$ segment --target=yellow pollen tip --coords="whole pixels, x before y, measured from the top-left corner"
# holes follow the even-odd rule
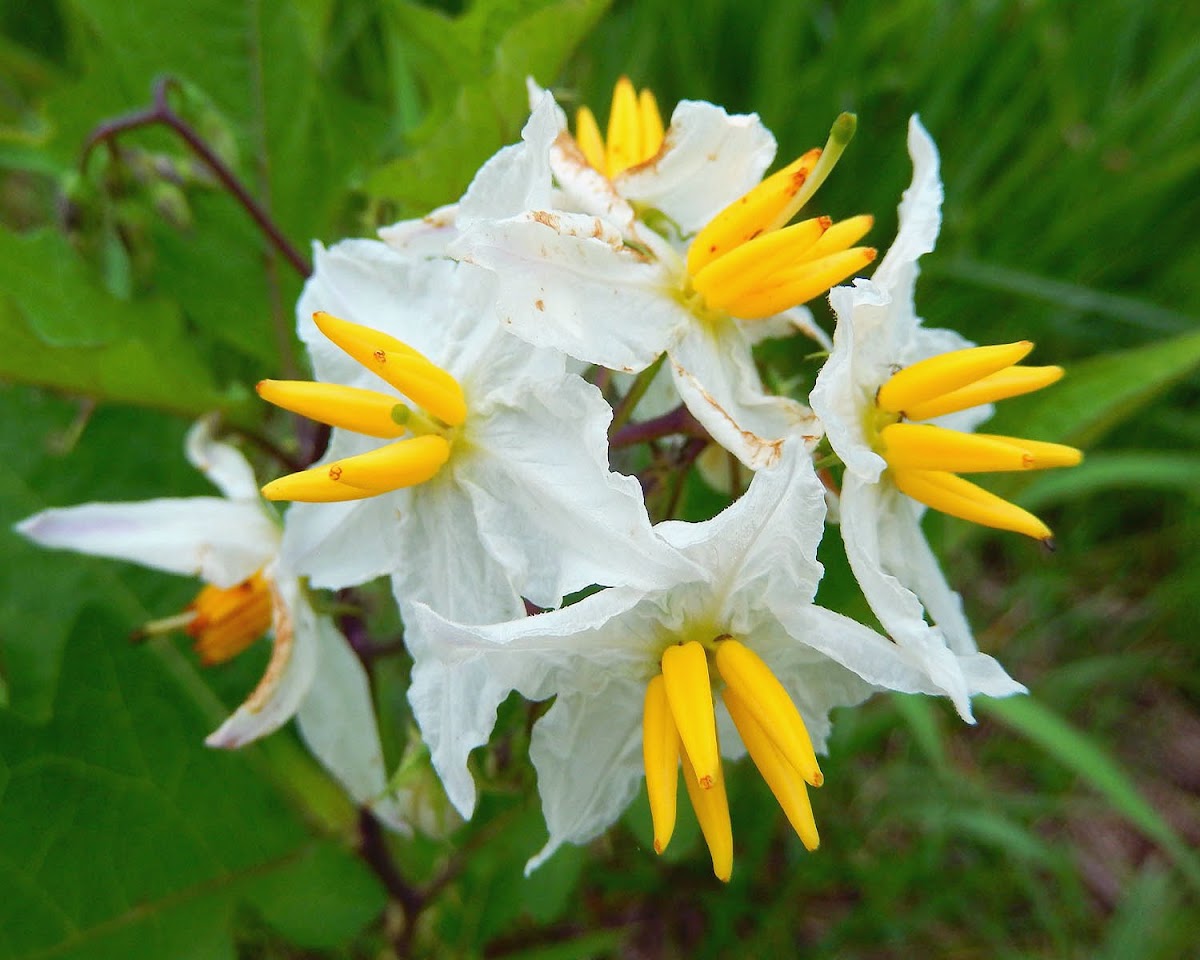
[[[736,697],[746,708],[765,735],[801,778],[814,786],[820,786],[823,779],[807,729],[798,711],[787,692],[764,661],[755,653],[736,640],[729,638],[718,643],[715,658],[718,671]]]
[[[710,789],[719,777],[720,761],[710,679],[704,647],[698,641],[690,641],[681,645],[671,645],[662,655],[662,676],[671,714],[683,745],[683,751],[693,766],[697,784],[704,789]]]
[[[272,605],[270,586],[260,571],[235,586],[224,588],[208,585],[203,588],[187,609],[192,615],[184,630],[194,640],[194,648],[203,665],[210,666],[224,662],[239,654],[267,632],[271,625]]]
[[[926,420],[1035,391],[1057,382],[1064,374],[1063,368],[1058,366],[1032,367],[1015,365],[993,373],[965,386],[922,403],[910,404],[904,412],[910,420]]]
[[[680,739],[669,707],[663,675],[659,674],[648,683],[644,705],[643,728],[643,760],[654,835],[653,843],[656,853],[661,854],[669,843],[676,823],[678,774],[680,755]]]
[[[895,373],[877,392],[877,405],[884,411],[903,414],[911,407],[922,404],[962,388],[1019,362],[1034,348],[1031,341],[1020,341],[1009,344],[970,348],[942,354],[917,362]]]
[[[428,481],[434,477],[449,458],[450,445],[442,436],[426,435],[389,444],[367,453],[338,460],[280,478],[262,487],[262,493],[267,499],[309,502],[334,502],[366,498]]]
[[[1044,542],[1052,540],[1052,532],[1044,523],[1031,513],[951,473],[928,470],[892,470],[893,482],[901,492],[938,511],[988,527],[1020,533]]]
[[[715,877],[727,883],[732,874],[733,856],[732,829],[723,775],[719,763],[711,785],[702,788],[686,752],[681,755],[685,785],[711,857]]]
[[[314,323],[325,336],[362,366],[374,373],[410,399],[418,406],[450,426],[458,426],[466,419],[467,409],[462,388],[451,374],[434,364],[413,348],[395,338],[374,329],[337,318],[327,313],[318,312],[313,315]]]
[[[397,402],[395,397],[373,391],[341,385],[316,382],[263,380],[256,385],[257,393],[267,402],[313,420],[373,437],[392,439],[404,436],[405,427],[394,420],[393,411]]]

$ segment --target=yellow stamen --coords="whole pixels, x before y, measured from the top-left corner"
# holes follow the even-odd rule
[[[260,397],[275,405],[310,419],[370,436],[391,439],[403,436],[407,429],[393,418],[393,410],[398,405],[395,397],[369,390],[341,385],[316,382],[263,380],[259,382],[256,389]]]
[[[761,658],[735,639],[727,638],[717,643],[715,659],[718,671],[729,687],[750,712],[764,733],[803,779],[814,786],[821,786],[823,779],[808,732],[800,715],[786,690]]]
[[[894,484],[904,494],[938,511],[989,527],[1017,532],[1045,542],[1052,540],[1052,532],[1044,523],[1031,513],[961,478],[946,472],[922,470],[892,470]]]
[[[1033,349],[1031,341],[1020,341],[1012,344],[978,347],[944,353],[918,362],[899,371],[880,387],[876,400],[880,409],[894,413],[905,413],[910,406],[926,403],[945,394],[955,391],[991,374],[1017,363]]]
[[[685,751],[681,756],[686,788],[711,856],[714,873],[719,880],[727,883],[732,873],[733,857],[732,831],[723,773],[718,762],[713,783],[703,788]]]
[[[737,695],[728,685],[722,692],[724,702],[753,761],[765,780],[806,849],[813,851],[819,847],[819,836],[804,780],[786,759],[760,725],[747,705]]]
[[[754,291],[728,307],[728,312],[741,319],[750,320],[769,317],[814,298],[864,267],[876,258],[878,252],[873,248],[854,248],[810,263],[806,262],[798,265],[792,270],[776,278],[774,285]]]
[[[664,126],[656,99],[650,89],[643,89],[638,97],[641,133],[641,155],[638,160],[638,164],[644,162],[658,153],[661,148],[664,137]]]
[[[905,409],[905,415],[911,420],[926,420],[980,405],[1039,390],[1058,381],[1064,374],[1063,368],[1058,366],[1047,366],[1033,367],[1013,365],[923,403],[911,404]]]
[[[363,454],[346,458],[280,478],[263,487],[262,492],[267,499],[312,502],[332,502],[364,498],[429,481],[449,459],[450,445],[442,436],[426,435],[393,443]]]
[[[208,585],[203,588],[188,609],[194,614],[186,626],[186,633],[195,639],[194,647],[202,663],[207,666],[227,661],[247,648],[267,631],[271,625],[272,607],[270,586],[261,572],[257,572],[246,580],[232,587],[224,588]]]
[[[324,335],[355,360],[390,384],[420,407],[450,426],[460,425],[465,419],[467,410],[462,388],[452,376],[409,346],[379,331],[334,317],[326,313],[316,312],[313,320]]]
[[[607,167],[604,141],[593,113],[590,109],[585,106],[579,109],[576,114],[575,133],[576,142],[587,161],[593,168],[605,174]]]
[[[990,441],[1011,445],[1018,448],[1032,456],[1034,461],[1032,468],[1036,470],[1075,466],[1082,462],[1083,452],[1077,448],[1062,444],[987,434],[976,434]]]
[[[806,258],[812,260],[848,249],[870,231],[874,224],[874,217],[868,214],[851,217],[833,224],[806,253]]]
[[[762,235],[737,247],[707,265],[691,278],[694,289],[703,295],[708,303],[714,306],[745,288],[753,287],[796,260],[804,258],[811,248],[834,223],[829,217],[819,217],[803,221],[781,230]]]
[[[985,435],[964,433],[926,424],[895,423],[881,430],[882,454],[893,470],[929,470],[955,472],[1017,471],[1035,469],[1038,465],[1033,452],[1020,441],[1012,438],[992,438]]]
[[[680,738],[668,704],[664,678],[659,674],[652,679],[647,688],[644,706],[643,731],[643,757],[649,803],[652,818],[655,852],[660,854],[665,850],[672,836],[676,820],[678,775],[680,755]]]
[[[615,85],[610,111],[607,133],[607,171],[609,178],[614,177],[638,161],[641,153],[641,126],[636,89],[628,78],[622,76]]]
[[[689,248],[687,258],[687,271],[693,277],[708,264],[740,245],[768,231],[780,213],[800,191],[820,158],[820,149],[813,149],[766,179],[722,210],[697,234]]]
[[[706,790],[711,788],[719,777],[720,761],[710,680],[704,647],[698,641],[690,641],[684,644],[669,646],[662,656],[662,673],[670,709],[686,755],[693,766],[700,786]]]

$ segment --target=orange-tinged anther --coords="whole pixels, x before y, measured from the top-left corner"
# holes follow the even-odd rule
[[[670,709],[682,742],[685,754],[689,757],[697,776],[697,781],[704,790],[714,785],[719,774],[720,762],[711,686],[704,647],[697,640],[668,647],[662,657],[662,673]]]
[[[233,587],[224,588],[208,585],[203,588],[188,608],[194,615],[185,628],[186,633],[194,639],[194,647],[202,663],[207,666],[224,662],[239,654],[267,632],[271,625],[272,605],[270,586],[260,571]]]
[[[710,784],[703,787],[686,753],[681,756],[684,772],[684,782],[703,835],[709,850],[715,876],[723,882],[728,882],[732,874],[733,856],[732,830],[723,773],[718,762],[713,780]]]
[[[263,380],[258,383],[256,388],[260,397],[275,405],[308,418],[333,426],[374,437],[389,439],[402,437],[407,429],[394,419],[393,412],[397,405],[396,397],[374,391],[342,385],[317,382]]]
[[[987,491],[968,481],[947,472],[918,470],[892,470],[894,484],[901,492],[938,511],[989,527],[1021,533],[1044,542],[1052,541],[1052,533],[1044,523],[1031,513]]]
[[[728,685],[722,692],[722,697],[752,760],[762,775],[806,849],[813,852],[819,845],[819,836],[804,780],[778,749],[747,706]]]
[[[767,665],[756,653],[731,637],[718,641],[715,658],[718,671],[728,686],[751,713],[760,728],[801,777],[814,786],[821,786],[823,779],[807,729],[788,693]]]
[[[405,487],[419,484],[432,479],[449,458],[450,445],[442,436],[426,435],[396,442],[366,453],[338,460],[280,478],[262,487],[262,493],[267,499],[312,502],[332,502],[365,498]]]
[[[652,819],[655,851],[660,854],[665,850],[673,833],[677,809],[677,795],[680,755],[680,739],[668,703],[664,680],[661,674],[654,677],[648,685],[644,705],[643,730],[643,756],[648,798]]]
[[[894,413],[905,413],[910,406],[926,403],[945,394],[955,391],[1020,361],[1034,348],[1030,340],[1008,344],[970,348],[937,355],[913,364],[899,371],[880,387],[876,400],[880,409]]]

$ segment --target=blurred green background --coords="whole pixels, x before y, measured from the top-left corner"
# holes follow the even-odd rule
[[[1166,2],[897,2],[498,0],[424,7],[396,0],[3,0],[0,12],[0,624],[0,958],[80,958],[683,957],[688,956],[1176,958],[1194,953],[1200,884],[1200,725],[1198,500],[1200,255],[1200,10]],[[248,386],[303,365],[289,334],[299,278],[182,143],[162,127],[125,133],[81,162],[85,140],[101,122],[148,106],[155,76],[179,78],[171,102],[237,174],[301,251],[456,199],[483,158],[520,135],[527,75],[601,114],[619,74],[654,90],[666,112],[680,98],[709,99],[737,112],[757,111],[779,139],[781,160],[821,142],[839,110],[856,111],[860,132],[817,201],[824,213],[877,215],[871,242],[886,248],[911,168],[903,144],[908,115],[917,112],[940,146],[947,201],[939,250],[924,260],[917,304],[927,321],[984,342],[1034,338],[1036,362],[1068,365],[1068,381],[1042,395],[1004,404],[1003,428],[1088,447],[1085,466],[1006,489],[1056,528],[1059,551],[932,517],[927,528],[987,650],[1031,688],[1032,697],[978,705],[979,724],[965,727],[944,702],[892,696],[837,715],[823,789],[813,796],[823,848],[806,855],[755,772],[729,773],[737,853],[732,883],[716,883],[694,826],[683,826],[666,858],[652,856],[644,797],[600,842],[563,851],[528,880],[521,868],[545,837],[525,751],[530,712],[513,698],[478,769],[486,790],[477,818],[447,839],[391,842],[402,880],[388,889],[357,854],[356,818],[287,730],[235,756],[205,750],[202,736],[253,684],[266,652],[202,673],[177,639],[127,644],[135,626],[181,608],[195,586],[123,565],[36,550],[8,531],[13,522],[48,505],[207,492],[181,455],[188,419],[216,407],[244,429],[272,431]],[[375,674],[393,760],[405,744],[404,658],[391,658]],[[823,603],[865,617],[835,535],[825,539]],[[788,349],[765,356],[777,375],[810,380],[816,367]]]

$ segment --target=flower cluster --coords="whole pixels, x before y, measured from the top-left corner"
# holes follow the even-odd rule
[[[298,715],[303,735],[330,770],[365,804],[399,827],[417,814],[395,787],[388,788],[366,673],[314,593],[390,577],[413,663],[409,699],[422,736],[453,807],[469,818],[477,799],[467,757],[489,740],[499,705],[513,690],[532,701],[554,700],[534,726],[529,754],[537,771],[549,840],[531,870],[564,842],[584,843],[612,824],[645,778],[656,850],[666,847],[674,830],[680,774],[711,854],[715,875],[729,879],[734,850],[722,759],[749,753],[803,843],[814,850],[819,840],[808,791],[823,781],[816,755],[825,749],[831,708],[859,703],[878,690],[946,695],[969,721],[971,695],[1004,696],[1024,689],[978,648],[920,527],[924,507],[1049,542],[1050,531],[1040,520],[958,475],[1078,463],[1069,446],[975,433],[990,403],[1041,388],[1060,378],[1061,368],[1021,366],[1032,343],[976,347],[950,331],[926,328],[913,307],[918,258],[934,249],[942,200],[935,145],[914,117],[907,144],[915,166],[897,236],[871,278],[835,286],[868,266],[877,251],[858,245],[873,220],[802,214],[854,134],[854,117],[843,115],[826,142],[766,177],[775,141],[756,116],[733,116],[707,102],[681,102],[665,125],[653,96],[622,79],[605,130],[581,109],[573,132],[552,94],[530,85],[531,114],[520,143],[502,149],[478,173],[464,197],[422,219],[315,251],[315,269],[298,304],[299,334],[309,349],[315,381],[261,381],[258,394],[276,406],[333,428],[320,462],[265,484],[266,501],[291,501],[281,524],[259,496],[248,463],[200,422],[190,434],[187,453],[226,496],[52,509],[22,523],[26,537],[199,576],[209,585],[174,623],[193,636],[202,661],[219,663],[270,630],[274,656],[258,689],[208,741],[235,747]],[[720,449],[753,473],[747,489],[723,511],[699,523],[671,519],[685,475],[704,450]],[[816,552],[835,502],[851,567],[885,633],[814,603],[822,571]],[[763,338],[805,335],[829,352],[808,402],[766,390],[752,348]],[[837,324],[831,341],[803,304],[830,291]]]

